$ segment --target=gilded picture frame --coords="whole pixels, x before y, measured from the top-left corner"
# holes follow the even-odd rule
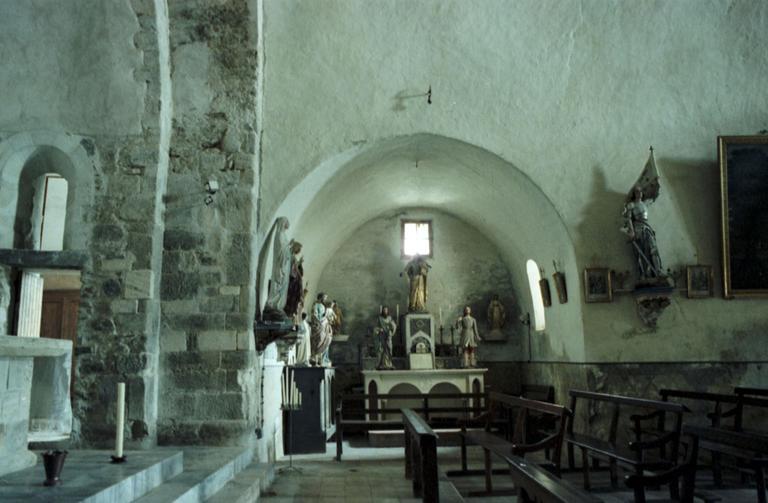
[[[612,282],[611,273],[609,268],[585,268],[584,273],[584,291],[586,303],[599,303],[612,302],[613,298]]]
[[[768,226],[768,205],[765,201],[768,193],[768,136],[718,136],[718,154],[721,184],[721,219],[723,286],[723,294],[725,298],[744,297],[768,297],[768,235],[765,231]]]
[[[712,266],[704,265],[691,265],[686,267],[687,298],[704,298],[713,296],[713,287],[714,283],[713,270]]]

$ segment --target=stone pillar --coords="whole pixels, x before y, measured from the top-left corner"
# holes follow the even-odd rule
[[[37,273],[23,272],[19,308],[19,318],[17,335],[21,337],[39,337],[41,328],[42,306],[44,281],[41,275]]]

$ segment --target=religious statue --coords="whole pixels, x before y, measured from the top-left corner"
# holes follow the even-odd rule
[[[471,307],[465,306],[462,316],[457,319],[455,326],[459,331],[460,339],[459,344],[463,355],[462,368],[474,368],[477,366],[476,355],[476,349],[481,339],[478,332],[476,319],[471,316]]]
[[[296,316],[299,311],[299,307],[303,299],[303,257],[298,257],[302,249],[302,244],[296,241],[291,241],[291,263],[286,302],[284,310],[287,316]]]
[[[332,340],[332,331],[330,319],[333,315],[331,311],[326,304],[328,303],[328,296],[323,293],[319,293],[312,309],[310,325],[311,329],[311,342],[312,350],[311,363],[315,366],[329,365],[331,363],[327,359],[327,352]]]
[[[648,204],[656,200],[659,194],[659,177],[652,149],[643,172],[632,188],[623,209],[622,215],[624,222],[621,230],[629,237],[639,274],[639,284],[668,284],[663,269],[657,246],[655,233],[648,221]]]
[[[392,361],[393,347],[393,338],[397,329],[397,324],[392,318],[389,313],[388,307],[383,306],[379,314],[378,321],[378,325],[375,330],[375,334],[379,342],[379,355],[377,367],[378,370],[392,370],[395,368]]]
[[[287,233],[289,226],[288,218],[280,217],[275,221],[274,228],[273,257],[272,270],[268,293],[263,315],[264,319],[275,321],[282,321],[288,318],[283,308],[286,304],[291,267],[292,243],[288,238]]]
[[[487,315],[488,323],[490,327],[492,335],[497,336],[501,335],[501,331],[505,325],[506,315],[505,309],[499,298],[499,294],[494,294],[492,299],[487,308]]]
[[[406,266],[403,272],[408,275],[410,287],[408,308],[409,312],[426,312],[427,291],[427,275],[431,267],[423,256],[416,255]],[[401,271],[400,276],[404,275]]]
[[[296,366],[302,367],[306,367],[310,365],[311,344],[310,339],[311,328],[307,320],[307,314],[303,312],[301,314],[301,320],[298,326],[298,339],[296,345]]]
[[[343,317],[342,311],[336,300],[332,300],[331,310],[333,313],[332,328],[333,336],[341,334],[341,329]]]

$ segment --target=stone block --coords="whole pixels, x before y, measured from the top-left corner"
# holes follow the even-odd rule
[[[195,393],[181,393],[169,392],[163,394],[161,400],[159,400],[160,414],[163,417],[181,417],[185,418],[192,417],[194,413],[195,397]]]
[[[213,312],[211,313],[222,312],[227,313],[236,310],[239,306],[239,297],[235,296],[215,296],[204,299],[201,303],[200,306],[202,312]]]
[[[227,351],[221,353],[221,367],[228,370],[237,369],[241,369],[253,366],[254,363],[255,351]]]
[[[100,265],[102,271],[109,272],[118,272],[129,271],[132,267],[134,260],[133,258],[123,258],[119,259],[102,259]]]
[[[229,330],[246,330],[250,328],[252,321],[249,316],[243,313],[228,313],[226,316],[225,328]]]
[[[222,314],[193,314],[191,315],[175,315],[178,319],[179,323],[177,327],[192,331],[217,330],[229,328],[225,326],[225,316]]]
[[[200,427],[198,433],[201,445],[219,445],[223,446],[228,445],[238,446],[243,445],[245,439],[252,434],[252,428],[246,420],[239,420],[237,421],[216,421],[204,422]]]
[[[147,355],[143,353],[141,354],[130,354],[125,356],[121,356],[116,359],[116,365],[117,371],[121,374],[137,374],[147,368]]]
[[[164,445],[171,445],[200,444],[198,433],[201,423],[199,422],[182,422],[174,420],[158,422],[157,428],[158,432],[158,443]]]
[[[110,305],[113,313],[120,314],[132,314],[138,312],[138,300],[116,300],[112,301]]]
[[[93,235],[94,241],[121,241],[124,237],[124,232],[118,225],[100,224],[93,227]]]
[[[163,313],[175,314],[186,313],[197,313],[199,304],[196,300],[163,300],[161,303],[161,309]]]
[[[149,299],[153,298],[153,289],[154,271],[148,269],[144,270],[131,271],[126,274],[125,281],[125,298],[130,299]]]
[[[130,333],[134,334],[143,332],[146,325],[146,318],[145,313],[118,313],[120,314],[115,314],[114,319],[115,326],[117,331],[122,334]]]
[[[245,415],[243,404],[244,398],[243,394],[238,392],[226,393],[206,394],[200,393],[196,394],[195,410],[194,417],[198,419],[215,419],[222,420],[243,419]]]
[[[240,392],[244,391],[243,386],[241,383],[239,378],[240,374],[240,370],[230,370],[226,372],[226,390],[232,392]]]
[[[224,391],[226,387],[226,371],[215,369],[200,369],[194,370],[174,369],[166,374],[166,381],[172,389],[191,391]]]
[[[160,347],[161,351],[166,352],[185,351],[187,348],[187,334],[184,332],[168,330],[164,330],[160,335]]]
[[[197,294],[200,283],[200,274],[196,273],[172,273],[172,274],[162,274],[161,291],[161,298],[165,300],[178,300],[194,298]]]
[[[217,352],[210,352],[202,353],[194,351],[168,353],[164,355],[164,362],[167,369],[180,369],[184,368],[191,369],[214,369],[220,367],[221,354]]]
[[[197,346],[200,351],[235,351],[237,348],[237,333],[233,330],[217,330],[213,331],[204,331],[199,334],[197,340]]]
[[[244,350],[255,350],[255,343],[254,338],[252,334],[248,332],[239,331],[237,334],[237,350],[241,351]]]
[[[242,286],[236,285],[224,285],[219,288],[219,294],[224,295],[240,295],[241,287]]]
[[[204,241],[204,236],[200,233],[193,233],[188,231],[180,230],[167,229],[164,234],[163,246],[165,250],[189,250],[197,248],[203,245]]]

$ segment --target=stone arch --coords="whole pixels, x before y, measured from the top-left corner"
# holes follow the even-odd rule
[[[426,133],[384,139],[347,150],[323,161],[295,186],[261,229],[269,229],[276,217],[286,216],[291,223],[291,236],[304,244],[305,278],[310,283],[310,297],[324,268],[337,249],[364,223],[384,213],[410,207],[430,208],[455,215],[476,228],[498,247],[508,267],[517,292],[528,291],[525,261],[531,257],[541,264],[551,264],[554,259],[566,275],[575,279],[579,277],[573,239],[554,205],[529,176],[511,163],[490,151],[457,139]],[[579,301],[561,305],[550,314],[546,337],[551,353],[561,359],[579,361],[584,359],[582,306]],[[269,254],[268,236],[262,234],[259,248]],[[522,309],[532,311],[531,299],[518,299]]]
[[[68,181],[67,217],[64,249],[86,249],[90,236],[90,225],[85,217],[87,211],[94,203],[96,179],[100,164],[94,143],[89,139],[81,136],[45,131],[36,131],[16,134],[0,143],[0,248],[12,248],[20,242],[14,231],[25,226],[16,219],[25,216],[19,212],[28,203],[24,200],[29,194],[28,182],[46,172],[58,173]]]

